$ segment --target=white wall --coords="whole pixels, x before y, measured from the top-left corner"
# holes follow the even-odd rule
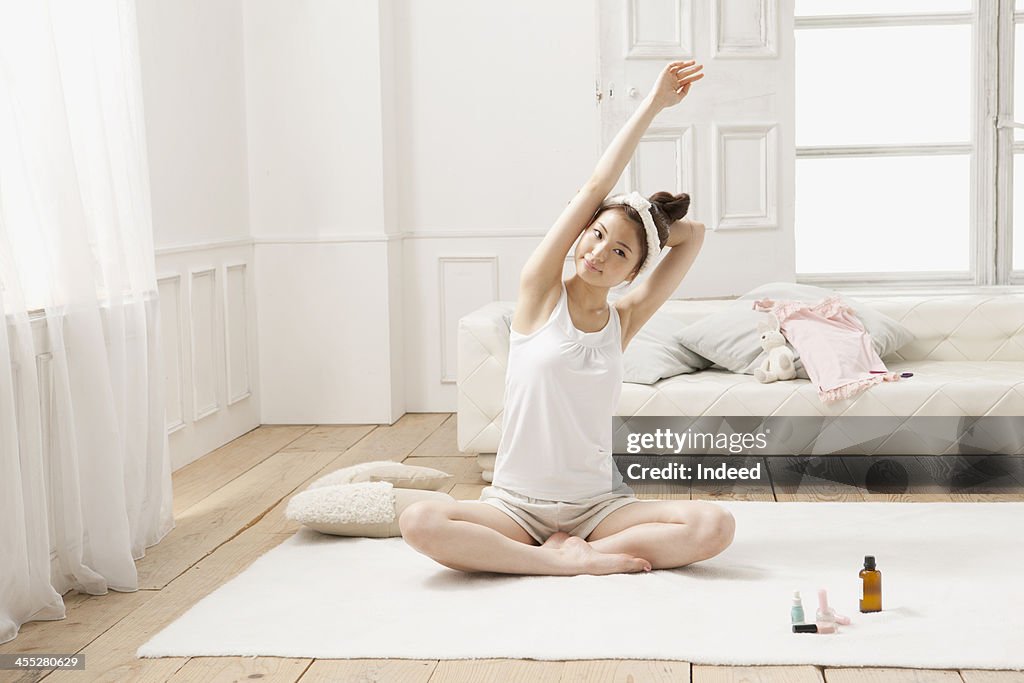
[[[136,0],[151,186],[155,246],[161,248],[249,236],[241,9],[241,0],[206,2],[202,0]]]
[[[244,7],[246,97],[252,234],[258,239],[270,237],[297,238],[385,231],[382,198],[382,131],[379,2],[247,0]]]
[[[457,231],[546,230],[594,169],[598,151],[598,112],[595,99],[596,49],[595,9],[589,0],[552,3],[536,0],[498,5],[464,0],[424,3],[407,0],[399,5],[396,32],[400,109],[399,132],[402,199],[400,218],[403,231],[425,236]]]
[[[466,1],[423,4],[408,0],[350,4],[322,0],[294,5],[271,0],[253,0],[244,5],[251,222],[256,251],[263,422],[393,422],[405,412],[455,409],[454,325],[459,316],[495,298],[515,297],[518,271],[535,242],[592,170],[598,151],[594,83],[594,6],[581,0],[553,5],[536,1],[500,7]],[[478,264],[457,257],[482,254],[490,259],[498,245],[508,259],[499,288],[458,287]]]
[[[397,238],[396,130],[391,0],[365,3],[340,3],[329,0],[287,4],[278,0],[252,0],[244,5],[245,48],[251,221],[257,264],[264,422],[392,423],[405,412],[401,359],[401,261],[393,257],[387,240]]]
[[[463,0],[363,2],[252,0],[219,3],[139,1],[157,240],[168,268],[173,245],[202,243],[206,248],[175,261],[174,268],[224,268],[232,258],[249,265],[253,322],[253,388],[259,423],[391,423],[406,412],[455,410],[456,327],[459,317],[494,299],[515,300],[521,265],[592,170],[601,152],[600,112],[594,95],[598,56],[597,11],[591,0],[552,3],[536,0],[500,5]],[[706,273],[735,268],[709,238],[698,296],[732,295],[733,291],[715,292]]]
[[[177,469],[259,424],[259,410],[253,260],[248,224],[249,207],[241,0],[227,2],[136,0],[156,256],[166,377],[167,418],[173,467]]]
[[[428,3],[404,2],[401,6],[397,45],[404,106],[400,107],[401,226],[404,233],[406,330],[405,383],[408,411],[455,410],[456,401],[456,330],[459,317],[491,301],[516,299],[520,269],[540,239],[592,172],[599,156],[599,112],[595,96],[597,53],[596,12],[590,0],[552,3],[538,1],[502,4],[450,1]]]

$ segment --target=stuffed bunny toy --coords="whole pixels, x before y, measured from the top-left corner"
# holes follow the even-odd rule
[[[779,328],[777,319],[771,315],[774,324],[766,322],[759,322],[758,327],[762,347],[767,354],[767,358],[753,371],[757,380],[762,383],[770,383],[779,380],[790,380],[796,377],[794,362],[794,353],[787,345],[785,338]]]

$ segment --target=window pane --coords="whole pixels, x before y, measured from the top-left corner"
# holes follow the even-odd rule
[[[862,14],[898,14],[972,11],[971,0],[795,0],[795,16],[821,15]],[[1020,9],[1024,0],[1017,0],[1017,5]]]
[[[907,157],[852,157],[798,158],[796,162],[796,211],[795,222],[796,268],[798,273],[969,271],[969,243],[970,156],[966,155]]]
[[[972,101],[971,52],[971,27],[967,25],[825,29],[800,29],[796,31],[796,146],[825,145],[971,142],[970,126]]]
[[[1012,270],[1024,270],[1024,166],[1021,162],[1023,156],[1018,152],[1014,157],[1013,223],[1012,246],[1013,258]]]

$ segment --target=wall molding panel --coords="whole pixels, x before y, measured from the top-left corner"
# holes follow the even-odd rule
[[[440,383],[454,385],[457,381],[457,331],[459,318],[466,313],[499,299],[498,256],[437,256],[438,276],[438,292],[440,345]]]
[[[160,301],[161,339],[164,369],[165,418],[173,470],[178,469],[260,425],[259,411],[256,322],[256,306],[252,296],[254,247],[251,240],[226,240],[183,247],[156,249],[157,287]]]
[[[712,159],[713,229],[753,229],[778,227],[779,184],[778,133],[776,123],[754,123],[750,124],[715,124],[713,128]]]
[[[693,20],[692,3],[681,0],[628,0],[626,8],[626,35],[627,43],[625,47],[626,59],[665,59],[676,60],[691,57],[693,53]]]
[[[248,265],[242,262],[225,266],[226,273],[224,282],[225,338],[224,340],[227,395],[227,405],[231,406],[249,397],[251,393],[249,370],[247,321],[248,317],[249,298],[246,275]]]
[[[218,312],[216,293],[217,282],[216,267],[190,271],[189,304],[191,338],[191,371],[193,406],[193,421],[198,421],[220,410],[219,390],[219,378],[217,358]]]
[[[714,58],[732,58],[745,59],[774,58],[778,57],[778,0],[713,0],[711,3],[713,16],[712,23],[714,35],[712,41]]]
[[[697,191],[694,168],[693,131],[691,126],[651,128],[641,139],[633,159],[629,165],[627,179],[627,191],[638,191],[650,193],[662,190],[676,193],[685,191],[694,199]]]
[[[182,320],[181,274],[158,277],[157,281],[160,302],[163,354],[163,364],[165,372],[165,394],[166,426],[168,434],[172,434],[185,426],[184,381],[183,377],[185,336]]]

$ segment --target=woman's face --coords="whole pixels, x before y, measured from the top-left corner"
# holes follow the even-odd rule
[[[639,264],[641,249],[638,239],[636,226],[621,211],[608,210],[601,213],[586,230],[579,241],[575,255],[577,272],[581,278],[596,285],[611,287],[619,284],[631,276],[632,272]]]

